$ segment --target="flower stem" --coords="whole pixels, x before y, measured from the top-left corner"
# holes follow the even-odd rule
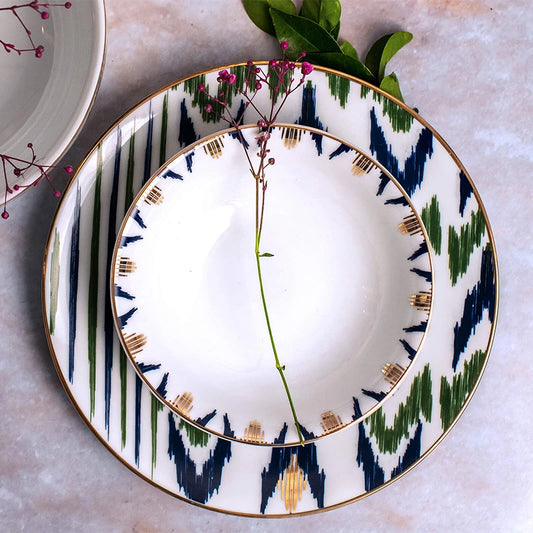
[[[293,417],[299,440],[301,445],[304,446],[304,440],[297,417],[295,408],[285,376],[284,371],[285,366],[280,363],[273,335],[268,312],[265,296],[262,275],[260,260],[260,252],[259,250],[260,234],[258,229],[256,235],[255,252],[258,277],[262,302],[267,328],[277,369],[280,375],[288,400]]]

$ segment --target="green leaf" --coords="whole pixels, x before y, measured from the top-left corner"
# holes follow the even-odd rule
[[[366,65],[378,80],[380,83],[384,76],[385,68],[390,59],[404,46],[412,40],[413,36],[410,32],[401,31],[393,34],[386,35],[377,40],[370,49],[365,60]]]
[[[286,52],[288,58],[294,60],[300,56],[302,51],[309,52],[340,52],[340,47],[327,31],[323,29],[320,25],[306,18],[287,14],[274,9],[270,9],[270,13],[277,37],[279,41],[288,41],[289,47]]]
[[[327,31],[330,33],[340,24],[341,10],[341,5],[339,0],[303,0],[303,2],[299,15],[309,19],[317,23]]]
[[[271,7],[282,12],[296,15],[296,8],[291,0],[243,0],[243,5],[246,12],[254,24],[262,30],[274,36],[275,36],[275,32],[270,15],[269,10]]]
[[[383,78],[380,84],[380,88],[389,94],[396,98],[402,102],[404,101],[396,74],[394,72],[389,75]]]
[[[353,58],[357,60],[359,60],[358,54],[355,48],[348,41],[344,41],[341,45],[340,47],[343,54]]]
[[[275,255],[267,252],[265,253],[263,253],[258,256],[260,257],[272,257]]]
[[[340,29],[340,20],[337,25],[330,31],[331,36],[336,40],[338,40]]]
[[[306,59],[311,63],[343,72],[374,84],[376,84],[375,78],[368,68],[362,63],[354,58],[339,52],[337,53],[311,53],[306,56]]]

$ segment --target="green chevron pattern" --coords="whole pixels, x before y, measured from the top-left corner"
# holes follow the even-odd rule
[[[349,79],[345,78],[341,78],[333,74],[325,73],[328,79],[328,83],[331,94],[337,101],[338,99],[342,108],[345,108],[346,102],[347,102],[350,91],[351,84]]]
[[[162,110],[160,143],[159,166],[163,166],[163,165],[167,159],[166,154],[167,137],[168,121],[168,91],[164,96]]]
[[[153,479],[153,474],[157,461],[157,442],[158,420],[158,415],[163,409],[163,404],[159,401],[155,395],[151,395],[151,446],[152,450],[151,459],[151,476]]]
[[[50,314],[49,321],[50,335],[54,334],[58,301],[58,296],[60,276],[60,239],[57,227],[54,232],[54,239],[51,258],[50,273],[50,308],[49,312]]]
[[[204,447],[206,446],[209,440],[209,434],[192,425],[187,423],[182,419],[179,424],[179,429],[185,431],[190,442],[192,446],[197,447],[197,446]]]
[[[127,357],[121,345],[119,352],[119,366],[120,388],[120,404],[121,422],[120,426],[121,432],[121,447],[124,448],[126,444],[127,430],[127,374],[128,362]]]
[[[206,76],[204,74],[185,81],[183,85],[185,91],[193,97],[191,106],[200,108],[203,122],[207,123],[214,122],[219,122],[223,113],[223,106],[211,99],[208,95],[215,94],[218,84],[215,89],[211,89],[209,84],[206,83]],[[234,84],[230,85],[227,94],[227,105],[231,106],[234,98],[239,92],[244,90],[246,86],[246,71],[247,67],[241,65],[230,69],[231,73],[235,74],[236,80]],[[250,92],[255,92],[255,74],[251,79],[251,83],[249,89]],[[212,105],[212,111],[208,112],[204,109],[207,104]],[[205,86],[205,91],[198,91],[201,84]]]
[[[454,375],[451,384],[445,376],[441,376],[440,401],[440,411],[441,425],[443,430],[448,429],[459,413],[463,406],[465,401],[471,392],[476,382],[480,375],[487,353],[481,350],[477,350],[465,364],[462,373]]]
[[[471,221],[461,226],[458,234],[453,226],[449,226],[448,239],[449,269],[451,281],[454,286],[457,282],[458,278],[466,273],[470,260],[470,258],[475,248],[479,247],[486,230],[485,222],[483,213],[480,209],[471,213]]]
[[[374,91],[369,87],[362,85],[361,88],[361,98],[366,98],[371,91],[373,100],[381,105],[383,114],[388,117],[393,131],[398,132],[409,132],[414,122],[414,117],[409,113],[389,98],[378,92]]]
[[[440,210],[438,201],[436,195],[431,198],[431,202],[422,208],[421,217],[426,229],[431,244],[436,254],[440,256],[442,244],[442,232]]]
[[[422,416],[429,422],[431,422],[432,405],[432,385],[431,374],[429,364],[426,364],[422,372],[416,375],[412,383],[409,394],[404,403],[401,403],[395,415],[392,426],[386,426],[386,417],[381,408],[369,417],[367,422],[370,428],[370,435],[375,437],[379,448],[382,453],[395,453],[402,439],[409,437],[409,430]]]
[[[205,91],[210,94],[210,85],[205,83],[205,75],[200,76],[184,81],[184,90],[192,96],[192,107],[200,107],[203,121],[207,123],[212,122],[219,122],[222,114],[223,108],[221,105],[211,100],[206,93],[198,89],[202,83],[205,87]],[[212,111],[209,113],[205,111],[205,106],[210,103],[212,107]]]
[[[268,68],[269,80],[271,86],[269,90],[270,94],[270,98],[276,103],[279,97],[280,97],[284,94],[283,91],[275,92],[274,87],[279,83],[279,77],[277,71],[269,66]],[[289,86],[292,73],[289,70],[285,75],[283,79],[282,83],[285,87]]]
[[[100,143],[97,148],[96,182],[95,183],[93,207],[92,233],[91,240],[91,254],[89,272],[88,315],[88,351],[89,373],[90,409],[90,420],[94,416],[95,408],[96,372],[96,351],[98,302],[99,288],[99,264],[101,201],[101,189],[103,158],[102,147]]]

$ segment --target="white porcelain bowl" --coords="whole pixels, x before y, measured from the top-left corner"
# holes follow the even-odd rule
[[[431,305],[431,263],[429,257],[425,232],[407,197],[395,182],[383,192],[381,187],[392,179],[381,166],[359,151],[324,132],[296,126],[276,126],[268,143],[276,163],[267,169],[268,184],[261,250],[274,256],[261,258],[265,293],[275,341],[305,440],[311,441],[363,419],[382,404],[407,371],[425,334]],[[161,400],[193,424],[212,433],[259,444],[294,446],[297,436],[287,398],[275,365],[260,296],[255,253],[255,186],[241,143],[234,132],[227,132],[198,142],[169,162],[144,187],[129,212],[118,236],[112,270],[112,298],[119,335],[139,374]],[[257,128],[244,128],[250,158],[255,158]],[[361,406],[359,416],[354,416],[354,404]],[[414,332],[407,344],[405,331]],[[224,431],[230,421],[232,432]]]
[[[105,13],[103,0],[74,0],[69,10],[61,6],[48,7],[49,18],[44,19],[30,7],[17,12],[30,30],[35,44],[45,46],[40,59],[31,52],[17,53],[13,51],[8,53],[0,46],[0,116],[2,120],[0,131],[0,153],[26,161],[31,160],[32,154],[27,145],[32,144],[39,164],[53,165],[66,150],[74,139],[87,116],[97,89],[103,65],[105,48]],[[31,167],[18,177],[13,174],[13,169],[7,165],[7,176],[11,191],[7,190],[5,180],[0,178],[0,202],[9,201],[21,193],[40,176],[38,168]],[[28,43],[24,30],[10,11],[0,11],[0,39],[13,44],[19,48],[28,48]]]

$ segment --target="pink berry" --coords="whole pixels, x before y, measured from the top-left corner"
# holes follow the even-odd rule
[[[301,66],[301,70],[303,75],[307,75],[311,73],[313,71],[313,67],[311,64],[307,62],[303,62]]]
[[[217,81],[222,82],[228,81],[229,75],[229,71],[228,73],[227,69],[222,69],[224,70],[219,71]]]
[[[281,49],[283,50],[287,50],[289,46],[289,45],[288,41],[282,41],[280,44]]]
[[[4,220],[5,218],[5,220],[9,218],[9,216],[8,212],[4,210],[1,215]]]
[[[54,196],[57,198],[59,198],[61,196],[61,192],[59,190],[55,190],[54,192]]]
[[[67,174],[71,174],[73,171],[73,167],[71,165],[67,165],[64,169]]]
[[[18,168],[14,168],[13,172],[15,176],[20,176],[21,172],[22,171]]]
[[[45,20],[49,18],[49,13],[45,11],[44,10],[41,14],[41,18]]]
[[[205,88],[204,84],[199,84],[198,89],[200,91],[204,91],[205,89]]]
[[[13,187],[14,190],[17,191],[20,189],[19,185],[17,184],[16,183]]]
[[[207,104],[204,107],[204,109],[207,113],[211,113],[212,111],[212,106],[211,104]]]
[[[72,5],[71,2],[66,2],[64,6],[66,9],[70,9]]]

